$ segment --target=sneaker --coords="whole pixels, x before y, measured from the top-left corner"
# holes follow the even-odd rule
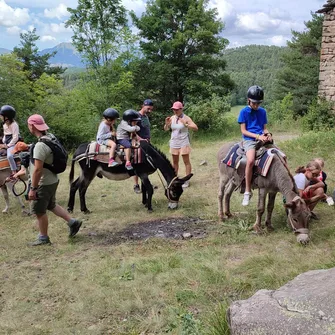
[[[190,184],[190,183],[191,182],[187,181],[183,183],[182,186],[184,188],[188,188]]]
[[[78,232],[82,224],[82,221],[80,220],[75,219],[73,222],[69,223],[68,222],[69,230],[69,237],[74,237]]]
[[[328,196],[326,200],[326,201],[329,206],[333,206],[334,205],[334,201],[332,197]]]
[[[141,192],[140,186],[137,184],[135,185],[134,186],[134,191],[136,194],[140,194]]]
[[[252,197],[252,193],[250,192],[245,192],[244,195],[242,203],[242,206],[248,206],[251,198]]]
[[[132,163],[128,161],[127,163],[126,161],[125,168],[128,170],[132,170],[133,168],[131,164]]]
[[[120,164],[112,158],[113,159],[110,159],[108,163],[108,167],[114,167]]]
[[[42,238],[38,237],[34,242],[27,244],[30,246],[34,246],[47,245],[51,245],[51,241],[50,241],[49,237],[45,238]]]

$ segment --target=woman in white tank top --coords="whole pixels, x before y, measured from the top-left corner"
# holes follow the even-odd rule
[[[197,125],[192,121],[192,119],[183,113],[183,104],[178,101],[173,104],[172,108],[174,115],[165,119],[164,131],[171,130],[171,138],[169,143],[170,147],[170,152],[172,156],[173,166],[177,174],[179,169],[179,157],[181,154],[186,170],[186,175],[190,175],[192,168],[190,161],[190,154],[191,150],[189,138],[189,129],[197,131],[198,129]],[[189,185],[188,181],[183,184],[183,187],[188,187]]]

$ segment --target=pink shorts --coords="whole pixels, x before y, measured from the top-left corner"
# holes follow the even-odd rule
[[[307,200],[308,199],[312,198],[313,197],[313,193],[312,190],[308,189],[310,190],[305,191],[307,190],[303,191],[302,198]]]
[[[170,154],[175,155],[186,155],[190,154],[191,150],[191,147],[189,146],[184,146],[186,147],[178,148],[170,148]]]

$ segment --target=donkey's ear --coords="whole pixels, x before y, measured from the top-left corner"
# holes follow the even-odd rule
[[[182,178],[178,178],[178,181],[182,183],[183,183],[189,180],[193,175],[193,173],[190,174]]]

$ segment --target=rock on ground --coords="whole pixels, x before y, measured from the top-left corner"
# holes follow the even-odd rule
[[[316,270],[307,272],[300,275],[288,283],[277,290],[273,291],[269,290],[259,290],[255,295],[248,299],[234,302],[229,308],[227,312],[230,327],[232,335],[335,335],[335,268],[327,270]]]

